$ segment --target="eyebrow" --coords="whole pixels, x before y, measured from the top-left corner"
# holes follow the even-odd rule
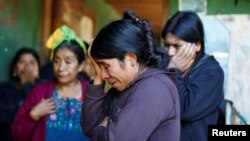
[[[167,41],[165,42],[164,40],[164,45],[174,45],[174,46],[178,45],[176,46],[180,45],[181,45],[181,44],[177,42],[173,43]]]

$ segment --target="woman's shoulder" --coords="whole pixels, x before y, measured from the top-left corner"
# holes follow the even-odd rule
[[[3,81],[5,82],[0,82],[0,101],[3,102],[8,102],[5,100],[9,99],[7,100],[13,99],[12,103],[13,102],[16,100],[21,98],[21,96],[20,92],[17,88],[15,84],[16,83],[14,83],[10,81]]]
[[[4,81],[0,82],[0,90],[10,89],[14,89],[12,88],[16,89],[16,86],[14,82],[10,81]]]
[[[158,99],[159,101],[170,98],[171,100],[172,98],[170,97],[176,97],[172,99],[174,99],[177,100],[178,96],[178,92],[176,86],[169,76],[167,72],[163,70],[154,69],[151,73],[142,79],[135,85],[135,89],[133,98],[137,99],[143,97],[149,97],[150,100],[153,96],[156,101]]]
[[[48,80],[40,82],[36,84],[35,84],[31,90],[27,95],[27,99],[36,99],[38,100],[45,97],[46,98],[51,96],[54,86],[54,80]]]
[[[150,72],[148,76],[149,79],[152,79],[150,80],[146,80],[149,81],[156,80],[156,81],[160,79],[164,80],[165,81],[169,81],[173,75],[175,75],[174,73],[165,71],[165,70],[160,69],[156,68],[152,68],[149,70]]]
[[[78,79],[80,80],[82,87],[87,87],[87,86],[89,82],[88,80],[82,78]]]
[[[222,71],[222,68],[219,63],[215,58],[213,55],[206,55],[200,59],[196,64],[193,69],[195,69],[193,70],[200,68],[198,69],[207,70],[218,70]]]
[[[55,84],[54,80],[44,80],[46,81],[42,81],[34,85],[31,91],[31,93],[44,93],[46,91],[47,92],[48,90],[48,92],[52,91]]]
[[[52,85],[54,85],[54,83],[55,83],[53,79],[49,80],[45,80],[37,82],[34,87],[38,88],[45,87]]]
[[[172,79],[173,76],[171,75],[175,75],[170,72],[168,72],[164,70],[152,68],[150,68],[147,73],[141,81],[141,85],[145,86],[148,85],[148,86],[153,88],[155,87],[166,88],[165,86],[168,85],[172,87],[173,86],[174,88],[175,84],[174,86],[174,81]]]

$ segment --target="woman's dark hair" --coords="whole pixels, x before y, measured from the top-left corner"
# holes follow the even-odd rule
[[[39,70],[40,68],[40,59],[38,53],[34,50],[28,47],[24,46],[20,48],[15,55],[12,61],[11,60],[10,69],[9,75],[10,79],[14,80],[18,80],[20,78],[18,78],[14,75],[13,75],[15,72],[15,68],[17,64],[17,63],[20,59],[22,55],[27,54],[31,54],[36,60],[38,64]]]
[[[199,58],[204,55],[205,51],[204,38],[204,28],[201,20],[197,14],[195,12],[191,11],[178,11],[169,19],[165,25],[161,35],[163,39],[165,39],[168,32],[187,42],[195,43],[199,41],[201,44],[201,49],[197,57],[198,58]]]
[[[89,43],[83,40],[83,42],[86,48],[87,51],[89,47]]]
[[[148,21],[139,19],[139,17],[135,16],[132,11],[125,11],[121,20],[117,20],[110,23],[103,28],[101,30],[97,35],[92,43],[91,54],[94,59],[104,59],[117,58],[121,61],[123,61],[126,53],[130,52],[135,54],[137,56],[138,62],[144,65],[164,69],[166,69],[169,59],[168,55],[165,52],[163,48],[156,48],[155,40],[153,39],[153,35],[151,27]]]
[[[73,40],[66,40],[64,41],[56,47],[53,53],[53,56],[55,56],[55,53],[59,50],[57,49],[66,48],[73,52],[75,55],[79,64],[80,64],[85,60],[85,56],[83,48],[75,41]]]

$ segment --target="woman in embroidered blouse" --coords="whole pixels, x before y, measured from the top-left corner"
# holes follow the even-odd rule
[[[29,94],[23,105],[18,112],[12,125],[12,132],[15,140],[20,141],[65,141],[84,141],[89,140],[82,132],[80,124],[80,117],[82,101],[86,92],[87,85],[87,81],[79,78],[78,73],[82,71],[83,66],[82,65],[85,58],[86,49],[80,38],[76,36],[72,30],[66,26],[62,26],[52,34],[47,42],[46,46],[51,49],[51,57],[53,64],[53,70],[56,78],[53,80],[46,81],[34,87]]]

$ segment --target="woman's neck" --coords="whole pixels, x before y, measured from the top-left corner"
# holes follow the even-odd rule
[[[140,64],[138,68],[138,72],[136,78],[137,78],[149,68],[144,65]]]
[[[76,79],[76,80],[73,81],[69,83],[58,83],[56,84],[56,88],[57,92],[60,97],[78,98],[82,93],[81,85],[80,81]]]

